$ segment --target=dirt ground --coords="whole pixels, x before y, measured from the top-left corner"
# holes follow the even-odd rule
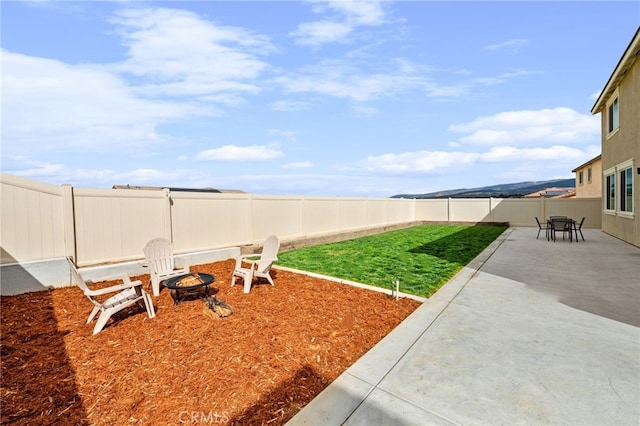
[[[157,316],[152,319],[137,305],[115,314],[102,332],[93,337],[93,324],[85,324],[92,305],[76,286],[1,298],[1,424],[23,425],[68,424],[122,425],[127,424],[166,425],[184,424],[281,425],[287,421],[420,305],[411,299],[396,300],[384,294],[281,270],[272,270],[275,285],[255,284],[249,294],[243,294],[242,285],[230,286],[233,260],[191,267],[192,272],[210,273],[217,276],[210,292],[233,307],[234,314],[225,318],[217,317],[198,296],[189,297],[175,306],[167,288],[154,301]],[[148,283],[148,276],[133,277],[142,281]]]

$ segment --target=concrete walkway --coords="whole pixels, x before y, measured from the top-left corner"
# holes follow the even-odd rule
[[[586,242],[536,240],[537,228],[510,228],[500,238],[294,417],[288,425],[544,425],[640,425],[640,249],[593,229],[583,229]]]

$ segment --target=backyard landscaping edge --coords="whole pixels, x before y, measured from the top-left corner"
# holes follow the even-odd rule
[[[322,424],[344,424],[382,380],[425,332],[477,273],[484,264],[510,235],[514,228],[509,227],[495,240],[420,306],[371,349],[361,357],[308,404],[304,407],[286,424],[290,426]]]
[[[357,282],[325,275],[287,267],[274,265],[272,269],[278,269],[295,273],[338,283],[357,287],[389,295],[389,296],[396,297],[396,292],[380,287],[365,284]],[[424,302],[428,300],[428,298],[402,292],[397,292],[397,297],[402,298],[408,298],[420,302]]]

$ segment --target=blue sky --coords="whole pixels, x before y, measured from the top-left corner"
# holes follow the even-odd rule
[[[574,177],[571,170],[600,153],[600,116],[591,116],[590,109],[640,24],[640,1],[539,2],[333,1],[175,1],[146,2],[138,1],[3,1],[0,7],[2,30],[2,171],[46,183],[105,189],[124,184],[177,187],[237,189],[258,194],[386,197],[401,193],[419,193],[524,181]]]

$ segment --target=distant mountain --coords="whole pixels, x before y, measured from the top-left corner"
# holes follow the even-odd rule
[[[392,196],[391,198],[411,198],[413,199],[440,198],[515,198],[552,187],[575,188],[575,178],[570,179],[562,179],[542,181],[534,181],[496,185],[476,188],[468,188],[449,190],[423,194],[400,194]]]

